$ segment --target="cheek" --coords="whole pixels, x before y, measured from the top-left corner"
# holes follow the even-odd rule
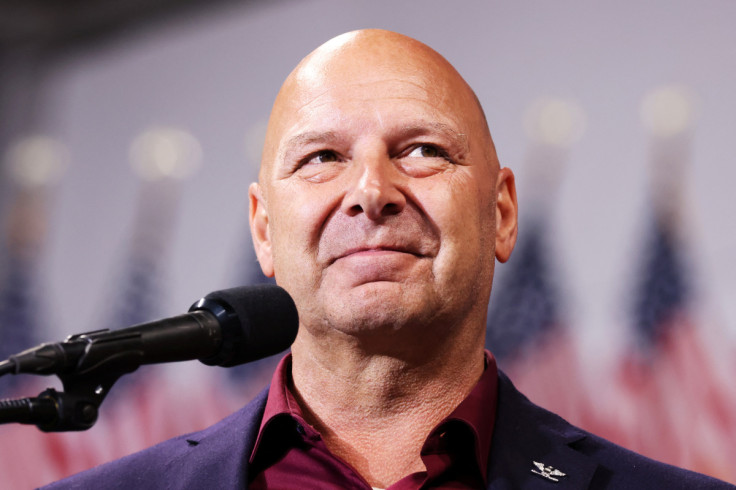
[[[329,198],[330,192],[320,186],[296,185],[284,186],[273,198],[278,204],[270,217],[270,228],[274,251],[274,260],[277,275],[278,269],[305,270],[312,268],[317,256],[320,234],[326,220],[334,208]]]
[[[485,266],[488,261],[485,256],[492,257],[494,253],[495,217],[492,188],[468,172],[457,171],[451,175],[449,179],[427,190],[426,209],[428,215],[439,229],[441,234],[441,255],[448,254],[453,256],[451,260]]]

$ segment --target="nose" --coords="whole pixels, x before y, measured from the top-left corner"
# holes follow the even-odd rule
[[[355,182],[344,198],[341,210],[350,216],[356,216],[362,212],[371,220],[375,221],[391,215],[399,214],[404,208],[406,204],[406,197],[397,185],[399,173],[390,160],[384,159],[371,159],[371,161],[359,165],[359,171]]]

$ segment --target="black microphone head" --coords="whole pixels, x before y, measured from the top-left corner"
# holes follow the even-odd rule
[[[298,313],[294,302],[290,296],[283,288],[273,285],[259,285],[255,286],[242,286],[210,293],[192,306],[191,310],[208,310],[216,316],[222,328],[222,346],[217,354],[206,359],[200,359],[204,364],[229,367],[253,361],[273,355],[288,349],[295,339],[298,328]]]

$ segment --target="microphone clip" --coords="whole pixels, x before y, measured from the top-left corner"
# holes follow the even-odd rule
[[[17,423],[35,425],[44,432],[82,431],[92,427],[97,422],[100,406],[116,381],[131,370],[127,369],[112,371],[108,369],[93,369],[82,373],[57,374],[62,383],[65,391],[58,391],[53,388],[48,388],[35,397],[7,400],[0,400],[0,424]]]

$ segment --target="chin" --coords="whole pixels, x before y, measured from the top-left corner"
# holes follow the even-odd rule
[[[394,287],[386,287],[372,285],[367,288],[360,288],[352,294],[332,303],[327,316],[332,327],[352,335],[387,335],[391,336],[398,335],[412,325],[425,325],[432,315],[428,314],[432,309],[431,305],[423,301],[419,301]]]

